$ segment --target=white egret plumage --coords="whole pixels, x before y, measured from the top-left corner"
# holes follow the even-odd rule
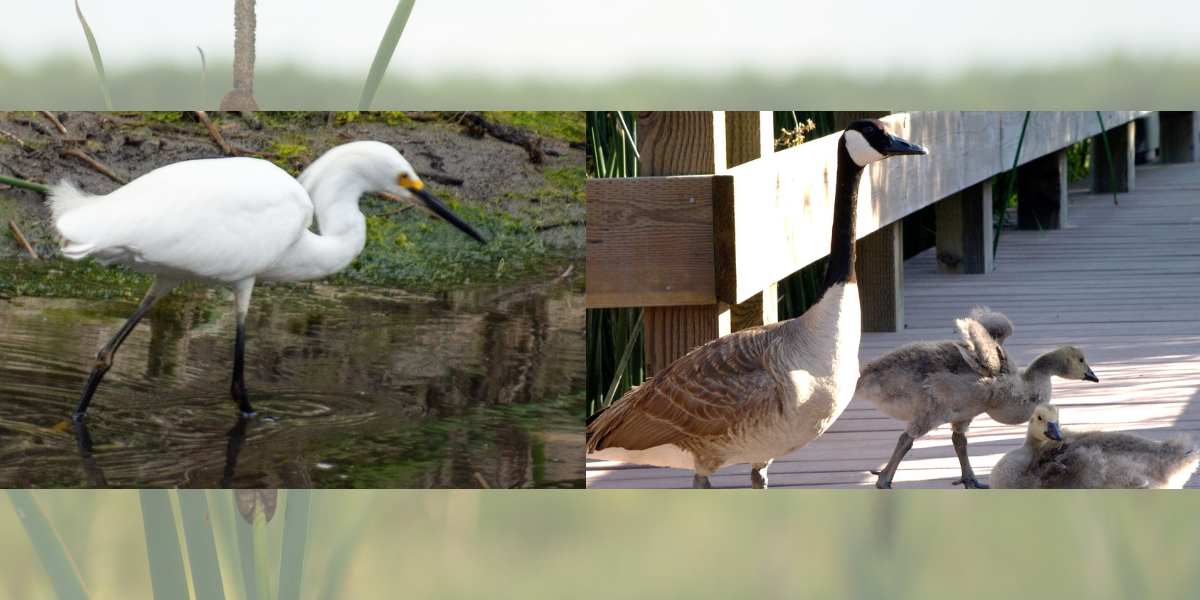
[[[363,140],[335,147],[313,162],[296,179],[270,161],[241,157],[185,161],[158,168],[107,195],[86,195],[66,181],[51,190],[50,205],[65,257],[76,259],[93,257],[105,264],[119,264],[156,277],[148,293],[116,336],[101,351],[73,416],[81,419],[103,375],[110,369],[115,351],[152,306],[183,281],[232,286],[237,306],[237,333],[231,396],[243,414],[252,414],[243,377],[245,324],[252,289],[256,280],[299,281],[325,277],[346,268],[363,249],[366,238],[366,221],[357,203],[365,192],[382,191],[420,200],[428,209],[482,243],[486,239],[427,190],[409,163],[389,144]],[[315,213],[320,234],[309,231]]]

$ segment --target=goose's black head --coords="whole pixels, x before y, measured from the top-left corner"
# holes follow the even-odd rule
[[[844,145],[851,160],[860,167],[864,167],[868,164],[895,155],[927,154],[927,150],[921,146],[907,141],[889,132],[885,124],[876,119],[867,119],[852,122],[844,132],[841,141]]]

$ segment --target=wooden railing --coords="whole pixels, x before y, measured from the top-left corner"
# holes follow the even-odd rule
[[[642,113],[639,128],[643,173],[689,175],[587,180],[587,307],[664,307],[646,314],[649,374],[706,339],[767,320],[774,311],[774,283],[829,253],[838,133],[772,153],[770,113]],[[1067,224],[1065,148],[1095,136],[1092,162],[1095,191],[1128,190],[1134,186],[1135,121],[1161,135],[1163,160],[1178,162],[1197,160],[1199,124],[1196,113],[1155,113],[1144,111],[1063,112],[1033,112],[1020,142],[1026,112],[951,112],[898,113],[882,118],[896,134],[929,148],[928,156],[894,158],[870,165],[861,183],[858,228],[860,243],[859,272],[865,331],[903,329],[901,218],[937,202],[939,270],[948,273],[985,273],[991,270],[992,220],[990,178],[1012,168],[1019,141],[1018,211],[1021,228],[1055,229]],[[1112,176],[1100,137],[1102,117],[1116,173]],[[751,318],[738,320],[748,302]]]

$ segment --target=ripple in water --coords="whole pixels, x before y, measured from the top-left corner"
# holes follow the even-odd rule
[[[246,381],[257,416],[241,422],[229,396],[234,334],[233,307],[222,293],[168,297],[147,316],[123,345],[90,406],[84,432],[68,420],[100,348],[115,334],[134,305],[126,300],[92,301],[20,297],[0,304],[0,487],[476,487],[474,472],[496,487],[583,487],[583,431],[578,418],[584,384],[583,297],[560,290],[514,289],[391,298],[382,290],[344,290],[318,285],[299,289],[257,288],[247,325]]]

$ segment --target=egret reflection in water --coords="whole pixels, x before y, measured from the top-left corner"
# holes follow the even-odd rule
[[[235,314],[221,291],[177,294],[165,299],[130,336],[89,413],[87,428],[77,431],[68,418],[93,350],[117,331],[134,300],[98,301],[17,297],[0,303],[0,413],[0,486],[360,487],[477,487],[475,472],[493,487],[583,487],[582,434],[578,423],[584,382],[583,296],[557,285],[413,295],[371,288],[347,289],[318,284],[298,287],[277,286],[260,289],[249,314],[246,376],[258,382],[255,398],[259,416],[243,422],[228,413],[227,367],[236,330]]]

